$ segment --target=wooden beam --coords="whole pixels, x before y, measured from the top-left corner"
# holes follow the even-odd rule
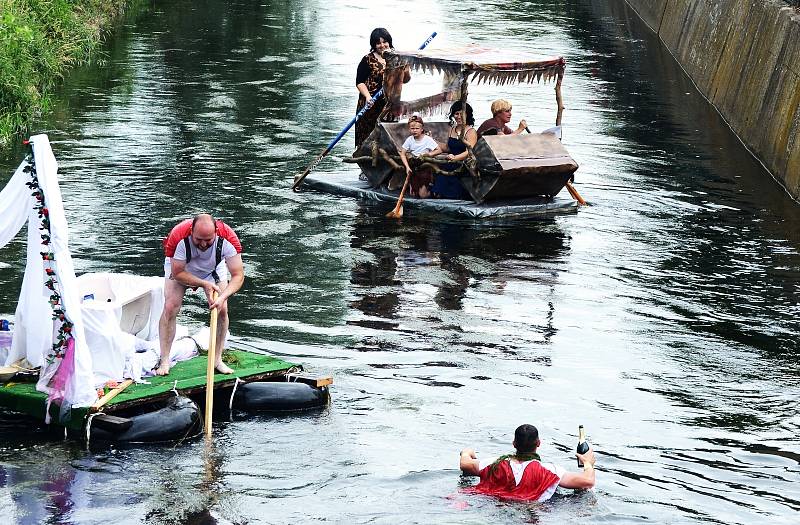
[[[92,425],[114,433],[120,433],[126,431],[131,427],[133,422],[131,419],[119,417],[107,414],[101,413],[95,416],[92,420]]]
[[[91,412],[96,412],[106,404],[117,395],[120,393],[133,383],[133,379],[127,379],[120,384],[115,388],[111,390],[102,397],[96,401],[94,405],[91,408]]]
[[[564,74],[563,69],[559,72],[555,88],[557,107],[556,126],[560,126],[562,121],[563,110],[565,109],[563,103],[561,89],[562,82]]]
[[[298,373],[293,374],[287,374],[287,380],[290,382],[298,382],[307,384],[316,388],[321,388],[333,384],[333,379],[331,376],[317,377],[310,375],[312,374]]]

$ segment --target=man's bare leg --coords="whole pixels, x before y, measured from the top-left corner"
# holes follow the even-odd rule
[[[165,278],[164,292],[165,296],[165,302],[163,311],[159,323],[160,363],[155,372],[156,375],[167,375],[170,370],[170,353],[176,330],[176,319],[181,307],[186,288],[182,285],[171,279]]]
[[[227,366],[222,360],[222,355],[224,348],[224,344],[226,337],[229,324],[229,318],[226,304],[219,313],[217,325],[216,354],[215,367],[217,371],[223,374],[232,374],[234,370]]]
[[[222,362],[222,357],[229,324],[227,300],[224,305],[220,310],[218,314],[216,338],[215,367],[218,372],[224,374],[229,374],[233,373],[233,369],[232,369]],[[227,285],[227,281],[222,281],[218,285],[223,291]]]

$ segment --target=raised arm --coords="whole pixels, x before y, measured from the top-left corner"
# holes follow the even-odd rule
[[[559,482],[559,486],[570,489],[588,489],[594,487],[595,483],[595,472],[594,468],[595,458],[592,448],[584,454],[575,454],[584,463],[584,471],[580,473],[573,473],[569,472],[564,474]]]
[[[479,460],[477,459],[475,450],[471,448],[466,448],[461,451],[459,465],[462,473],[466,475],[479,476],[480,472]]]

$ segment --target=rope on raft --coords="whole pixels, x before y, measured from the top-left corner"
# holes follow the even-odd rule
[[[435,174],[447,176],[457,176],[461,175],[463,171],[470,171],[465,165],[466,161],[455,161],[445,160],[424,156],[424,161],[422,157],[418,158],[413,157],[409,159],[410,164],[418,164],[417,169],[426,167],[431,169]],[[379,148],[380,157],[394,170],[404,172],[405,168],[400,163],[401,161],[398,155],[390,156],[384,149]],[[374,160],[372,156],[362,156],[341,159],[343,162],[352,163]],[[446,170],[439,167],[438,165],[459,164],[460,166],[454,170]]]

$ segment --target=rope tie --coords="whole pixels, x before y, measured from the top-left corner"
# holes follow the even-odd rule
[[[235,394],[239,384],[244,382],[238,377],[237,376],[233,386],[231,395],[229,401],[229,413],[232,412],[232,406],[234,399]]]
[[[87,419],[85,437],[87,448],[89,447],[90,441],[90,435],[92,420],[103,412],[96,412],[89,415]],[[65,428],[65,434],[66,432],[66,426]]]

